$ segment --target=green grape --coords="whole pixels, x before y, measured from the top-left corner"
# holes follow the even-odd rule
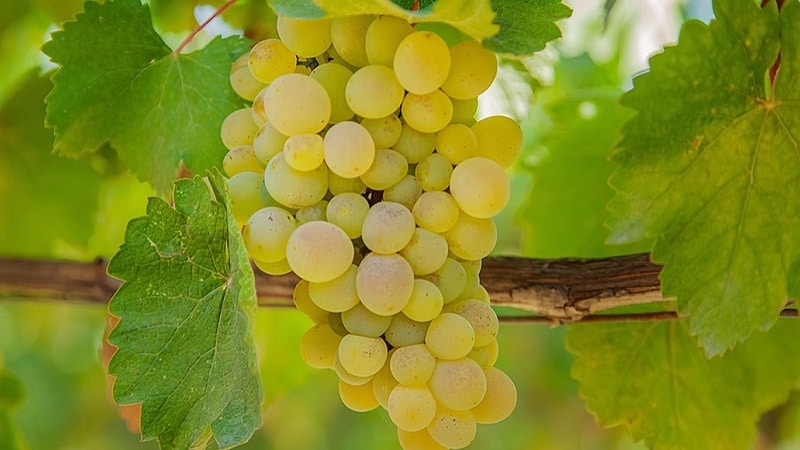
[[[478,99],[474,98],[465,100],[450,99],[453,107],[453,116],[450,123],[456,123],[471,126],[475,123],[475,117],[478,105]]]
[[[448,244],[444,237],[437,233],[421,228],[416,228],[411,239],[408,243],[399,253],[407,260],[415,275],[427,275],[432,273],[442,267],[448,257]]]
[[[313,58],[325,52],[331,44],[330,25],[330,19],[301,19],[288,17],[279,15],[277,19],[277,33],[287,48],[298,56],[305,58]]]
[[[249,54],[244,54],[235,60],[231,67],[229,79],[231,86],[237,95],[248,101],[253,101],[258,93],[265,87],[265,83],[258,80],[253,76],[249,68],[248,62]]]
[[[485,375],[487,382],[487,387],[485,396],[482,402],[472,409],[472,413],[477,423],[486,424],[490,424],[500,422],[509,416],[513,411],[517,402],[517,392],[514,384],[510,377],[501,370],[490,366],[486,371]]]
[[[374,190],[384,190],[400,182],[406,175],[408,171],[408,163],[403,155],[394,150],[388,149],[376,149],[374,161],[367,171],[361,175],[361,179],[366,186]]]
[[[324,160],[324,155],[323,138],[316,134],[299,134],[289,137],[286,141],[283,148],[283,155],[287,164],[294,169],[300,171],[309,171],[314,170],[320,167]]]
[[[377,119],[394,113],[401,105],[405,92],[397,80],[391,68],[380,65],[369,65],[361,68],[352,75],[346,85],[345,94],[348,106],[359,116],[370,119]]]
[[[285,143],[289,138],[275,129],[269,122],[259,128],[254,137],[253,142],[253,147],[256,157],[263,165],[267,165],[272,158],[281,152]]]
[[[341,317],[341,313],[337,312],[329,312],[328,323],[334,332],[341,336],[345,336],[350,334],[344,326]],[[351,382],[351,384],[357,384],[359,383]],[[309,283],[309,290],[311,285]]]
[[[505,116],[489,116],[475,123],[471,128],[476,135],[478,151],[476,155],[488,158],[493,160],[505,168],[509,167],[514,161],[521,150],[523,139],[522,132],[518,124],[512,119]]]
[[[447,408],[460,411],[468,410],[478,405],[483,399],[487,390],[487,380],[483,370],[474,360],[466,357],[451,361],[441,360],[436,363],[429,384],[431,391],[438,402]]]
[[[351,264],[348,269],[341,275],[331,280],[320,282],[309,281],[309,295],[314,303],[322,309],[331,312],[342,312],[352,308],[359,303],[359,299],[356,293],[356,284],[357,266]]]
[[[424,191],[442,191],[446,189],[450,183],[451,175],[453,172],[453,168],[450,162],[443,156],[437,153],[433,153],[418,163],[415,169],[415,175]]]
[[[422,279],[415,279],[411,298],[402,311],[409,319],[419,322],[427,322],[434,319],[441,313],[443,306],[443,297],[441,292],[437,286],[428,280]]]
[[[278,77],[267,86],[263,98],[264,106],[270,123],[281,133],[288,136],[296,134],[320,132],[328,123],[331,116],[331,100],[323,85],[310,76],[299,74],[291,73]]]
[[[445,447],[452,449],[460,449],[469,445],[475,438],[477,431],[477,426],[475,420],[470,411],[456,411],[440,407],[427,429],[433,439]]]
[[[439,89],[447,78],[450,66],[450,53],[447,45],[442,38],[430,31],[418,31],[407,35],[399,44],[393,59],[393,67],[398,80],[405,89],[413,94],[424,95]]]
[[[384,336],[387,342],[394,347],[400,347],[424,343],[429,322],[418,322],[411,319],[402,314],[396,314],[392,319],[392,321]]]
[[[306,364],[312,367],[320,369],[326,369],[333,368],[334,364],[334,359],[342,337],[335,333],[327,323],[322,323],[314,326],[305,332],[301,340],[300,347],[300,353],[301,357]]]
[[[418,131],[406,124],[402,128],[400,136],[394,146],[393,149],[403,155],[409,164],[414,164],[418,163],[433,152],[436,138],[435,134],[429,133],[425,133]]]
[[[388,350],[385,342],[382,338],[361,336],[349,334],[343,337],[339,345],[337,354],[342,367],[350,373],[360,377],[367,377],[372,376],[378,372],[387,360],[387,356]]]
[[[372,312],[379,315],[390,315],[397,314],[408,302],[412,294],[414,282],[414,275],[408,263],[400,256],[396,254],[383,255],[383,254],[369,253],[360,263],[356,280],[356,287],[358,296],[363,304]]]
[[[248,64],[253,77],[262,82],[268,84],[273,82],[280,76],[293,73],[297,62],[296,55],[289,49],[278,39],[266,39],[255,44],[250,51],[248,58]]]
[[[227,183],[231,198],[231,212],[237,222],[241,224],[246,223],[250,216],[256,211],[267,206],[263,200],[260,190],[264,182],[263,175],[252,172],[243,172],[235,175],[228,179]]]
[[[490,305],[474,299],[470,299],[449,305],[448,306],[448,311],[460,315],[469,321],[475,332],[475,346],[483,346],[488,344],[496,338],[499,328],[499,322],[496,314]]]
[[[332,63],[340,65],[348,69],[351,73],[358,69],[358,67],[351,64],[344,59],[337,51],[335,47],[332,44],[325,53],[322,58],[323,61],[327,61],[327,63]]]
[[[262,90],[258,92],[252,104],[251,109],[251,116],[254,123],[259,127],[261,127],[268,123],[267,110],[266,112],[264,101],[264,96],[267,89],[266,85]]]
[[[472,129],[465,125],[458,123],[452,123],[437,133],[435,145],[436,152],[442,155],[453,165],[458,164],[467,159],[476,156],[477,152],[477,139]]]
[[[361,336],[374,337],[380,337],[386,330],[391,322],[391,316],[386,316],[378,315],[370,311],[362,303],[358,303],[350,309],[341,314],[343,324],[349,333]]]
[[[468,355],[468,357],[474,360],[485,370],[493,366],[497,360],[499,352],[498,340],[494,339],[487,344],[482,346],[475,346],[472,351]]]
[[[429,432],[425,429],[414,432],[406,431],[398,428],[398,440],[404,450],[449,450],[437,442],[432,438]]]
[[[487,290],[482,286],[478,286],[475,293],[473,295],[474,298],[484,303],[488,304],[492,303],[491,302],[490,296]]]
[[[312,205],[298,209],[294,216],[297,219],[298,225],[301,224],[314,221],[328,221],[326,213],[328,204],[327,200],[322,200]]]
[[[437,407],[435,399],[427,386],[408,386],[398,385],[392,391],[389,397],[387,410],[392,421],[398,428],[408,431],[418,431],[424,429],[433,419],[436,413]]]
[[[464,357],[472,350],[475,340],[475,333],[469,321],[460,315],[452,313],[443,313],[432,320],[426,333],[425,342],[431,352],[438,358],[444,360],[456,360]]]
[[[408,386],[416,386],[426,384],[431,377],[437,364],[437,360],[424,344],[415,344],[410,346],[400,347],[395,349],[390,359],[390,368],[393,376],[400,384]]]
[[[366,187],[360,178],[344,178],[332,172],[329,172],[329,190],[331,194],[335,196],[344,193],[351,193],[362,194],[366,192]]]
[[[351,192],[339,194],[334,196],[329,202],[326,209],[326,214],[327,220],[343,229],[351,239],[355,239],[362,235],[362,226],[370,208],[368,201],[361,195]]]
[[[399,203],[411,210],[416,202],[422,194],[422,188],[418,180],[412,175],[407,175],[397,183],[384,190],[383,200]]]
[[[354,411],[359,412],[363,412],[370,411],[378,407],[379,403],[373,391],[372,380],[362,385],[351,385],[340,379],[338,385],[339,396],[345,406]]]
[[[256,156],[253,147],[249,145],[243,145],[232,148],[226,155],[223,160],[223,170],[228,176],[232,176],[238,173],[250,171],[260,175],[264,173],[264,168]]]
[[[502,166],[490,159],[481,157],[475,157],[464,160],[453,169],[450,179],[450,193],[463,211],[476,218],[490,218],[502,211],[510,199],[510,182]]]
[[[293,300],[296,307],[299,310],[311,319],[315,324],[328,323],[330,313],[320,308],[312,301],[308,291],[309,287],[309,282],[305,280],[300,280],[295,286],[293,293]]]
[[[344,178],[354,178],[363,175],[372,165],[375,158],[375,147],[369,132],[360,124],[352,121],[338,122],[330,128],[325,135],[324,142],[325,161],[330,171]]]
[[[415,231],[415,225],[413,217],[410,211],[402,205],[398,203],[382,201],[372,206],[364,218],[361,235],[364,243],[372,252],[383,254],[393,254],[404,248],[411,240]]]
[[[242,145],[251,145],[256,132],[258,131],[258,127],[253,121],[250,108],[243,108],[232,112],[224,119],[220,129],[221,138],[225,147],[229,150]]]
[[[369,64],[366,52],[365,44],[367,29],[375,16],[360,15],[356,16],[339,17],[332,19],[330,32],[333,46],[342,59],[354,66],[359,67],[365,66]]]
[[[297,223],[292,214],[282,208],[274,207],[267,207],[258,210],[250,216],[242,232],[245,246],[249,255],[254,259],[265,262],[276,262],[286,258],[286,245],[290,235],[297,228]]]
[[[458,261],[460,265],[464,268],[466,276],[466,283],[464,288],[457,298],[455,300],[459,302],[467,300],[473,299],[480,284],[480,278],[478,273],[473,266],[462,261]],[[452,307],[452,304],[448,306]]]
[[[327,191],[327,168],[323,165],[312,171],[298,171],[289,166],[281,153],[272,158],[266,168],[264,178],[265,184],[270,195],[281,204],[289,208],[297,209],[313,205],[323,199]]]
[[[374,375],[366,376],[358,376],[351,373],[345,369],[340,360],[338,350],[334,357],[333,369],[339,378],[341,380],[351,385],[356,386],[364,385],[370,382],[374,377]]]
[[[485,91],[492,83],[497,73],[497,60],[494,53],[482,47],[480,43],[473,41],[464,41],[453,46],[449,49],[451,62],[448,76],[442,86],[442,90],[450,97],[457,99],[465,100],[476,97]]]
[[[447,258],[441,268],[429,275],[423,276],[423,278],[435,284],[440,290],[442,294],[444,303],[446,304],[456,299],[463,290],[466,284],[466,273],[462,265],[452,258]]]
[[[388,354],[386,363],[384,365],[374,376],[372,380],[373,392],[380,405],[386,410],[388,407],[388,400],[392,391],[398,384],[391,373],[390,366],[390,360],[393,354],[396,349],[392,349]]]
[[[451,121],[453,114],[453,108],[449,97],[440,90],[421,95],[410,93],[406,95],[402,102],[401,113],[404,120],[408,125],[421,132],[428,133],[435,133],[446,127]]]
[[[293,271],[300,277],[311,282],[324,282],[332,280],[344,274],[351,266],[354,256],[353,244],[345,232],[336,226],[327,222],[315,221],[302,224],[291,235],[287,243],[287,260]]]
[[[369,26],[365,36],[365,49],[368,60],[370,64],[380,64],[391,68],[393,64],[394,55],[401,41],[415,30],[406,20],[400,18],[386,15],[382,15],[374,19]]]
[[[288,264],[287,260],[285,258],[278,261],[272,262],[267,262],[256,260],[254,260],[256,267],[263,272],[269,275],[283,275],[291,272],[291,268]]]
[[[471,260],[481,259],[489,255],[495,246],[497,238],[497,231],[494,222],[489,218],[475,218],[463,212],[461,212],[454,226],[443,234],[447,241],[451,252],[459,258]]]
[[[373,119],[363,119],[360,123],[369,133],[373,139],[376,148],[390,148],[396,143],[400,136],[402,129],[402,123],[396,114],[391,114],[384,117]]]
[[[337,123],[352,119],[354,115],[347,102],[345,94],[346,85],[348,81],[354,73],[342,65],[333,62],[329,62],[318,66],[311,72],[310,76],[321,84],[327,92],[331,102],[331,110],[330,123]]]
[[[458,221],[459,211],[458,205],[449,193],[441,191],[430,191],[423,193],[415,203],[412,209],[412,213],[417,224],[421,227],[437,233],[443,233],[450,229]]]

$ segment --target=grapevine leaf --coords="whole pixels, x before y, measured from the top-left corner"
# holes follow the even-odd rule
[[[228,212],[230,205],[224,182],[217,171],[209,176],[217,201],[201,178],[175,182],[174,209],[158,198],[151,198],[146,216],[131,221],[126,232],[125,243],[109,263],[109,274],[125,281],[109,303],[110,312],[121,319],[108,341],[119,349],[110,362],[109,373],[116,377],[113,395],[120,404],[142,403],[141,427],[144,440],[158,438],[163,449],[185,449],[204,442],[212,435],[223,449],[247,441],[261,422],[260,409],[263,393],[256,361],[253,334],[256,300],[253,274],[235,221]]]
[[[101,4],[87,2],[83,13],[77,15],[75,21],[64,23],[62,31],[56,31],[42,49],[60,67],[53,77],[54,89],[47,98],[47,123],[55,128],[55,150],[63,155],[78,156],[94,151],[107,141],[118,151],[121,158],[140,179],[148,181],[162,192],[168,189],[182,161],[190,171],[199,172],[219,164],[225,152],[219,133],[219,126],[227,114],[242,104],[228,82],[231,60],[248,50],[246,41],[237,37],[215,39],[202,50],[187,55],[172,53],[153,28],[148,7],[135,0],[114,0]]]
[[[773,325],[788,296],[800,296],[800,285],[789,282],[800,277],[800,47],[800,3],[787,1],[780,13],[772,2],[762,10],[753,1],[714,2],[716,19],[708,26],[695,20],[685,23],[678,45],[651,59],[651,72],[637,78],[632,91],[623,97],[623,104],[640,112],[623,130],[624,138],[614,158],[620,167],[610,180],[618,192],[611,204],[611,242],[628,242],[648,237],[657,238],[653,259],[664,264],[661,281],[664,295],[677,297],[680,314],[689,315],[691,334],[696,335],[709,356],[720,355],[759,328],[766,329]],[[780,50],[782,64],[772,87],[767,74]]]
[[[769,332],[757,334],[721,358],[707,359],[692,337],[685,321],[602,324],[583,324],[570,327],[567,337],[567,346],[577,356],[571,374],[581,383],[581,392],[589,409],[605,428],[625,424],[635,440],[645,439],[648,447],[657,450],[683,449],[730,450],[752,448],[760,415],[785,401],[800,378],[800,350],[795,343],[800,337],[800,328],[790,320],[779,321]]]
[[[22,450],[27,448],[22,436],[15,423],[12,417],[11,412],[19,406],[25,394],[22,384],[17,377],[0,367],[0,448],[7,450]]]
[[[500,26],[500,31],[495,35],[483,41],[483,45],[496,52],[518,55],[528,55],[542,50],[549,41],[559,38],[562,34],[554,22],[571,16],[571,9],[559,0],[491,0],[491,5],[497,15],[494,23]]]
[[[52,86],[48,79],[29,74],[28,79],[0,110],[0,206],[0,235],[7,237],[0,240],[0,254],[33,257],[65,256],[60,249],[85,248],[92,234],[102,178],[85,160],[72,160],[54,157],[51,153],[53,138],[52,131],[44,128],[45,107],[43,99]]]

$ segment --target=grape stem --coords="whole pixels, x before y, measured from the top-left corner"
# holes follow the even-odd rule
[[[174,51],[173,54],[177,55],[195,38],[197,34],[205,28],[211,21],[223,13],[227,9],[239,0],[229,0],[221,6],[209,17],[202,23],[197,26],[180,44]]]

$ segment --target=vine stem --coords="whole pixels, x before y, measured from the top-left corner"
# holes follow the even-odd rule
[[[227,9],[239,0],[229,0],[221,6],[209,17],[202,23],[191,32],[180,44],[175,50],[173,54],[177,55],[195,38],[197,34],[205,28],[211,21],[223,13]]]
[[[571,259],[548,260],[511,257],[492,257],[484,260],[481,272],[482,283],[489,293],[493,305],[523,311],[525,315],[503,316],[502,321],[509,323],[542,323],[557,325],[578,322],[603,322],[673,320],[681,318],[674,312],[661,312],[626,314],[597,314],[624,306],[639,305],[651,305],[663,311],[665,306],[672,309],[675,303],[661,295],[659,275],[661,268],[650,261],[649,253],[610,258],[585,260]],[[31,260],[0,258],[0,299],[41,300],[106,304],[122,282],[106,276],[106,261],[82,262]],[[259,305],[267,307],[293,307],[292,292],[299,279],[294,275],[270,276],[257,270],[255,279]],[[782,316],[797,317],[797,309],[785,309]]]

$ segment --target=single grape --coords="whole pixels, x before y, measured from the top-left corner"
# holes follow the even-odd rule
[[[435,144],[436,151],[447,159],[453,165],[457,164],[469,158],[476,156],[477,152],[477,139],[471,128],[465,125],[458,123],[452,123],[437,133]]]
[[[472,409],[472,413],[477,423],[487,424],[496,423],[505,419],[513,412],[517,402],[517,392],[514,384],[510,377],[501,370],[490,366],[485,373],[487,384],[486,393],[482,402]]]
[[[258,80],[251,73],[248,62],[249,54],[243,54],[232,63],[229,79],[231,86],[237,95],[248,101],[253,101],[258,93],[265,87],[265,83]]]
[[[497,238],[497,231],[494,222],[489,218],[475,218],[461,211],[455,225],[443,234],[447,241],[451,252],[460,258],[471,260],[481,259],[487,256],[494,248]]]
[[[404,156],[395,150],[387,149],[377,149],[375,152],[375,158],[372,164],[366,172],[361,175],[361,179],[366,186],[374,190],[385,190],[401,181],[406,175],[408,171],[408,163]]]
[[[356,284],[357,266],[352,265],[341,275],[329,281],[319,282],[310,281],[308,289],[309,295],[314,303],[322,309],[334,313],[346,311],[359,303],[359,299],[356,292]]]
[[[324,155],[323,138],[316,134],[297,134],[288,138],[284,144],[283,151],[283,155],[286,162],[289,166],[299,171],[309,171],[314,170],[320,167],[324,160]]]
[[[442,38],[430,31],[419,31],[407,35],[399,44],[393,60],[393,67],[398,80],[405,89],[413,94],[424,95],[439,89],[447,78],[450,67],[450,54],[447,45]]]
[[[347,102],[345,94],[346,85],[353,74],[349,69],[339,64],[333,62],[329,62],[318,66],[311,72],[310,76],[321,84],[327,92],[331,102],[331,110],[330,123],[336,123],[352,119],[354,115]]]
[[[377,373],[386,362],[388,350],[385,341],[381,338],[361,336],[349,334],[341,339],[337,353],[338,357],[345,370],[354,375],[362,377],[368,377]]]
[[[299,171],[291,167],[286,161],[283,154],[279,154],[271,159],[265,170],[264,179],[267,190],[274,199],[289,208],[296,209],[313,205],[323,199],[327,191],[327,176],[328,172],[326,167],[322,165],[311,171]]]
[[[408,262],[416,276],[431,274],[442,267],[448,257],[448,245],[446,240],[441,235],[422,228],[416,228],[408,244],[399,252]]]
[[[262,82],[267,84],[271,83],[279,77],[286,74],[290,74],[294,72],[297,61],[296,56],[280,39],[266,39],[255,44],[250,52],[248,58],[248,64],[253,77]]]
[[[460,359],[451,361],[441,360],[436,363],[429,384],[431,391],[439,403],[449,409],[461,411],[468,410],[476,406],[483,400],[487,390],[487,380],[483,370],[474,360],[465,357]]]
[[[403,155],[409,164],[414,164],[418,163],[433,152],[435,143],[436,135],[431,133],[423,133],[405,124],[402,128],[401,133],[393,149]]]
[[[431,436],[435,441],[448,448],[453,449],[460,449],[466,447],[474,440],[477,432],[477,427],[476,422],[470,411],[456,411],[440,407],[427,429]]]
[[[365,44],[367,30],[369,26],[374,19],[374,16],[360,15],[354,16],[338,17],[331,20],[331,25],[330,32],[333,46],[338,54],[348,63],[359,68],[368,65],[369,61],[367,57]]]
[[[412,127],[417,130],[424,133],[435,133],[446,127],[450,123],[453,113],[453,108],[449,97],[440,90],[421,95],[410,93],[406,95],[402,102],[401,114],[405,122]]]
[[[419,322],[427,322],[434,319],[442,312],[443,304],[443,297],[441,292],[437,286],[428,280],[420,279],[415,279],[411,298],[402,311],[409,319]]]
[[[347,82],[345,93],[347,103],[355,114],[368,119],[378,119],[394,113],[401,105],[405,92],[397,80],[392,69],[381,65],[368,65],[355,72]]]
[[[350,309],[341,314],[343,324],[349,333],[370,337],[380,337],[388,328],[392,320],[392,316],[384,316],[378,315],[370,311],[362,303],[358,303]]]
[[[509,167],[514,161],[521,150],[523,138],[520,126],[511,118],[504,116],[489,116],[475,123],[471,128],[476,135],[478,151],[476,155],[488,158],[493,160],[505,168]]]
[[[301,357],[305,363],[314,368],[325,369],[333,368],[334,364],[334,357],[341,341],[342,337],[335,333],[327,323],[322,323],[314,326],[305,332],[301,340],[300,349],[300,353]]]
[[[392,349],[388,354],[386,363],[384,365],[374,376],[372,380],[373,392],[377,400],[384,409],[388,409],[388,400],[391,393],[394,388],[398,383],[391,373],[390,364],[390,360],[393,354],[396,349]]]
[[[282,260],[286,258],[286,245],[290,235],[297,227],[296,219],[286,210],[276,207],[267,207],[258,210],[250,216],[243,230],[243,239],[249,255],[256,260],[272,263]]]
[[[401,385],[412,386],[424,385],[432,376],[437,365],[437,359],[428,349],[425,344],[415,344],[408,346],[400,347],[395,349],[390,359],[390,368],[393,376]]]
[[[288,136],[305,133],[316,133],[322,130],[328,123],[331,116],[331,100],[323,85],[310,76],[300,74],[290,73],[279,77],[268,85],[263,96],[264,106],[270,123],[281,133]]]
[[[427,386],[408,386],[398,385],[392,391],[388,400],[388,413],[394,424],[400,429],[408,431],[418,431],[423,429],[430,424],[436,413],[437,408],[435,399]]]
[[[229,177],[239,173],[248,171],[263,175],[264,167],[257,158],[252,145],[242,145],[233,148],[226,154],[223,160],[223,170]]]
[[[390,148],[396,143],[400,136],[402,129],[402,123],[395,113],[386,116],[374,119],[363,119],[360,123],[369,133],[373,139],[376,148]]]
[[[476,218],[490,218],[501,212],[510,199],[510,182],[502,166],[490,159],[481,157],[475,157],[464,160],[453,169],[450,179],[450,193],[463,211]]]
[[[287,260],[295,273],[300,277],[312,282],[324,282],[332,280],[344,274],[351,266],[354,256],[353,244],[345,232],[338,227],[327,222],[315,221],[300,225],[292,234],[287,243]]]
[[[397,314],[393,316],[392,321],[384,336],[388,343],[395,347],[400,347],[424,343],[429,323],[427,322],[418,322],[413,320],[402,314]]]
[[[228,188],[231,198],[231,213],[236,221],[241,224],[246,223],[249,218],[253,213],[267,205],[262,197],[261,191],[261,187],[264,183],[263,175],[252,172],[242,172],[232,176],[227,182]]]
[[[400,203],[408,209],[411,211],[414,205],[422,194],[422,186],[415,176],[411,175],[406,175],[404,178],[395,184],[385,189],[383,195],[383,200],[393,202]]]
[[[469,321],[475,332],[475,346],[484,346],[495,340],[499,329],[499,322],[496,314],[490,305],[474,299],[470,299],[448,305],[447,311],[460,315]]]
[[[451,62],[450,69],[448,76],[442,86],[442,90],[450,97],[457,99],[465,100],[476,97],[485,91],[492,83],[497,73],[497,60],[494,53],[482,47],[480,43],[473,41],[464,41],[453,46],[449,49]]]
[[[361,195],[352,192],[348,192],[336,195],[328,202],[326,213],[327,220],[343,229],[351,239],[355,239],[362,235],[362,227],[366,217],[370,209],[368,201]]]
[[[388,67],[392,67],[395,53],[401,41],[415,30],[406,20],[400,18],[387,15],[381,15],[374,19],[368,27],[365,37],[365,49],[368,60],[370,64],[380,64]]]
[[[334,124],[326,133],[324,139],[324,145],[325,161],[332,172],[344,178],[354,178],[363,175],[372,165],[375,158],[375,147],[369,132],[359,123],[348,121]]]
[[[288,49],[298,56],[305,58],[313,58],[325,52],[331,44],[330,25],[330,20],[325,18],[321,19],[301,19],[288,17],[279,15],[277,19],[277,31],[280,38]]]
[[[322,200],[312,205],[298,209],[294,216],[297,219],[298,225],[301,224],[314,221],[328,221],[326,212],[327,210],[328,201]]]
[[[412,294],[414,282],[414,276],[410,266],[402,257],[396,254],[385,254],[369,253],[360,263],[356,280],[356,285],[358,296],[363,304],[373,313],[381,315],[390,315],[397,314],[406,306]]]
[[[442,233],[447,231],[458,221],[459,211],[458,205],[449,193],[441,191],[430,191],[423,193],[415,203],[412,209],[412,213],[417,224],[421,227],[437,233]]]
[[[364,412],[372,410],[378,407],[379,403],[374,394],[371,380],[365,384],[359,385],[351,385],[340,379],[338,385],[339,396],[345,406],[354,411],[359,412]]]
[[[330,194],[335,196],[344,193],[351,193],[362,194],[366,191],[366,187],[360,178],[344,178],[330,171],[328,179]]]
[[[445,360],[456,360],[464,357],[472,350],[475,340],[475,333],[470,323],[463,317],[457,314],[449,313],[443,313],[432,320],[426,333],[425,342],[429,349],[437,358]]]
[[[247,145],[252,145],[254,137],[259,128],[253,121],[250,108],[243,108],[232,112],[224,119],[220,129],[221,139],[226,148],[230,150],[238,146]]]
[[[410,211],[402,205],[398,203],[384,201],[376,204],[370,208],[364,219],[361,236],[364,243],[371,251],[382,254],[393,254],[404,248],[411,240],[415,231],[414,219]]]
[[[254,137],[253,142],[253,148],[257,158],[262,165],[267,165],[272,158],[281,152],[288,137],[275,129],[269,122],[259,128]]]
[[[451,176],[454,170],[450,162],[443,156],[437,153],[433,153],[418,163],[415,169],[415,175],[424,191],[441,191],[446,190],[451,181]]]
[[[442,294],[444,303],[446,304],[456,299],[463,290],[466,284],[466,273],[462,265],[453,259],[448,257],[444,264],[438,270],[431,274],[421,277],[435,284],[440,290]]]

